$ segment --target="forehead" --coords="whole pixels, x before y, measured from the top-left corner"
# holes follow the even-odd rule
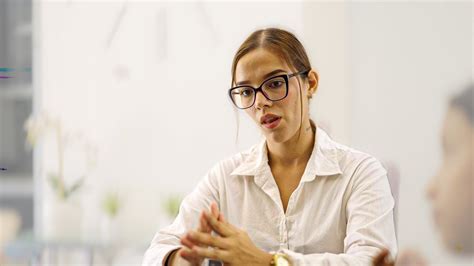
[[[281,69],[287,72],[290,72],[288,65],[282,57],[277,54],[264,49],[259,49],[252,51],[242,57],[237,64],[236,68],[235,77],[235,81],[236,83],[244,81],[247,81],[251,83],[257,83],[263,81],[265,75],[277,69]]]

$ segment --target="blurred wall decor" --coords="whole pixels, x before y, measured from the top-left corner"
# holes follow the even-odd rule
[[[40,144],[52,145],[56,152],[51,156],[56,159],[55,165],[43,169],[39,178],[44,179],[48,189],[44,196],[44,203],[46,217],[52,217],[44,223],[45,227],[42,237],[48,240],[80,240],[82,231],[81,226],[83,207],[80,200],[81,194],[81,190],[86,180],[95,169],[97,161],[97,148],[87,137],[84,133],[66,129],[61,121],[57,118],[46,112],[41,112],[30,117],[25,124],[25,129],[27,132],[27,141],[32,147],[36,147]]]

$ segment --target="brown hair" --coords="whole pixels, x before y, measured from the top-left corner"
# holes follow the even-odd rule
[[[453,107],[455,107],[462,111],[466,116],[466,117],[470,123],[471,127],[474,127],[474,103],[473,105],[474,97],[474,84],[470,82],[465,88],[465,89],[451,99],[450,104]]]
[[[302,71],[311,70],[311,66],[306,52],[302,44],[295,36],[295,35],[285,30],[274,28],[267,28],[265,29],[261,29],[254,32],[241,44],[234,57],[232,65],[231,74],[232,79],[231,86],[234,86],[235,82],[235,73],[237,64],[242,57],[250,52],[260,48],[262,48],[277,54],[282,57],[289,66],[295,68],[296,71]],[[298,140],[301,133],[303,110],[301,91],[301,85],[300,88],[300,103],[301,109],[300,126]],[[238,138],[239,124],[237,116],[237,130],[236,141]]]
[[[255,31],[242,43],[235,55],[233,60],[231,73],[232,75],[232,87],[235,81],[235,72],[238,61],[245,55],[258,48],[263,48],[278,54],[283,57],[288,65],[294,67],[297,71],[310,70],[311,66],[306,52],[300,41],[291,33],[282,29],[272,28],[268,28]]]

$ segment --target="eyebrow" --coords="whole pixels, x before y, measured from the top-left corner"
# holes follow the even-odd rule
[[[284,72],[286,73],[286,71],[281,69],[277,69],[277,70],[272,71],[264,75],[263,78],[264,80],[269,77],[270,77],[275,74],[277,73]],[[249,84],[251,82],[247,80],[244,81],[236,82],[236,86],[237,86],[245,84]]]

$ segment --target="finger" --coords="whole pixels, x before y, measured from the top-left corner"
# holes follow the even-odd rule
[[[191,237],[189,231],[187,234],[180,238],[180,243],[184,246],[190,249],[195,246],[207,247],[208,245],[209,244],[205,244]],[[210,235],[211,234],[207,233],[199,232],[206,235]],[[198,232],[200,231],[195,231]]]
[[[200,257],[194,252],[192,250],[185,247],[182,247],[178,255],[182,258],[193,264],[196,263],[198,263],[204,257]]]
[[[212,215],[217,218],[219,217],[219,210],[216,202],[212,202],[210,206],[211,212]]]
[[[205,218],[204,213],[204,211],[202,211],[200,217],[200,225],[198,230],[202,232],[206,232],[209,233],[213,230],[212,229],[209,224]]]
[[[194,260],[196,257],[192,251],[192,250],[183,247],[181,253],[180,251],[179,256],[189,261]]]
[[[227,222],[222,213],[219,213],[219,215],[218,220],[225,223]]]
[[[220,221],[226,222],[225,221],[225,219],[223,215],[219,210],[216,202],[212,202],[211,205],[211,211],[212,215],[218,219]]]
[[[229,249],[230,246],[227,239],[223,238],[219,236],[214,236],[210,234],[194,231],[190,231],[187,235],[193,242],[201,244],[199,245],[201,246],[202,245],[220,248],[221,249]]]
[[[201,265],[205,258],[203,257],[199,257],[196,255],[189,255],[191,256],[186,255],[182,255],[181,254],[180,259],[189,262],[184,265],[188,265],[193,266]],[[181,262],[178,263],[178,265],[183,265],[181,260]]]
[[[205,230],[202,220],[202,211],[201,214],[199,216],[199,220],[198,231],[203,231]]]
[[[230,252],[219,249],[212,249],[199,247],[195,246],[192,250],[194,254],[198,255],[199,256],[207,258],[212,259],[220,260],[224,262],[228,262],[229,260],[229,253]]]
[[[180,239],[180,243],[184,246],[190,249],[192,249],[193,246],[197,245],[197,243],[193,243],[193,241],[186,236],[185,236]]]
[[[212,229],[220,235],[224,237],[227,237],[231,235],[235,232],[235,229],[229,223],[225,222],[219,221],[211,215],[209,213],[205,212],[205,217],[207,221],[210,225]]]

